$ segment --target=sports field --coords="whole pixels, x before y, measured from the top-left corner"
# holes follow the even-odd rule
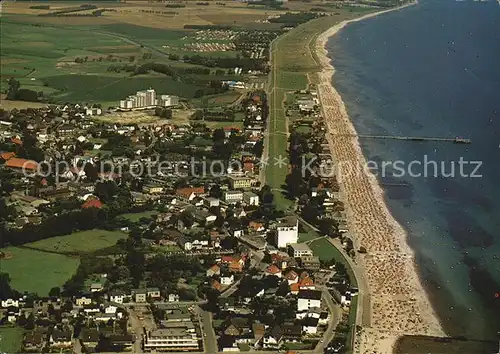
[[[41,296],[46,296],[52,287],[61,286],[75,273],[79,263],[79,258],[52,253],[16,247],[9,247],[1,250],[9,256],[7,258],[0,260],[0,266],[3,272],[8,273],[11,279],[11,287],[22,292],[26,291],[36,293]]]
[[[34,249],[51,252],[55,252],[63,254],[74,254],[90,252],[109,247],[114,246],[118,240],[126,238],[127,234],[120,231],[111,231],[96,229],[91,230],[76,232],[69,235],[55,237],[49,238],[24,245],[27,247]]]

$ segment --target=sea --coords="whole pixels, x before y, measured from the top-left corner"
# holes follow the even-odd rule
[[[415,253],[418,271],[427,292],[444,328],[450,335],[478,339],[494,339],[500,330],[500,4],[495,1],[420,0],[417,5],[350,24],[328,41],[327,48],[336,72],[332,81],[343,99],[359,135],[459,138],[471,139],[471,144],[437,141],[418,141],[360,138],[361,146],[373,172],[377,173],[390,211],[408,233],[408,243]]]

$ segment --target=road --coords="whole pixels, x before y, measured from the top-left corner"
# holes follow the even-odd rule
[[[198,312],[200,319],[200,324],[202,331],[203,335],[204,353],[214,353],[218,352],[217,338],[213,327],[212,318],[212,314],[209,312],[202,309],[198,306]]]
[[[358,296],[358,303],[356,317],[356,325],[360,325],[364,327],[371,327],[371,299],[368,286],[367,281],[364,275],[364,271],[345,251],[341,243],[338,239],[333,239],[326,236],[325,237],[344,257],[352,270],[357,283],[359,291]],[[320,232],[318,228],[302,219],[299,215],[297,215],[298,219],[316,231]]]
[[[323,342],[319,342],[315,348],[315,352],[319,353],[323,353],[325,346],[329,344],[333,339],[335,335],[335,330],[342,317],[342,310],[339,304],[336,303],[327,289],[328,288],[322,288],[322,296],[328,307],[331,315],[331,318],[329,322],[326,330],[323,337]]]
[[[132,329],[135,334],[135,341],[133,347],[133,352],[136,353],[142,353],[142,340],[143,330],[142,323],[138,318],[134,310],[129,310],[129,323],[132,328]]]
[[[253,268],[257,266],[262,260],[264,257],[264,253],[261,251],[252,251],[251,253],[250,266],[249,268]],[[221,298],[226,298],[232,295],[238,288],[240,281],[239,279],[237,282],[233,283],[230,287],[223,291],[220,295]]]

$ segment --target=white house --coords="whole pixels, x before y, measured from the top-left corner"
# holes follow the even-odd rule
[[[313,252],[307,244],[303,243],[295,243],[289,245],[289,251],[290,255],[296,258],[307,256],[313,256]]]
[[[110,296],[110,301],[113,302],[121,304],[123,304],[124,301],[127,296],[126,294],[122,293],[115,293],[111,295]]]
[[[344,296],[343,294],[341,297],[341,305],[349,307],[351,305],[352,297],[353,296],[350,292],[346,292]]]
[[[234,275],[232,274],[227,274],[222,276],[221,276],[220,280],[220,284],[223,285],[230,285],[234,283]]]
[[[92,299],[84,296],[81,297],[77,298],[76,297],[75,303],[77,306],[81,306],[90,305],[92,303]]]
[[[204,199],[204,204],[205,204],[207,208],[214,207],[218,207],[220,204],[220,200],[216,198],[212,197],[207,197],[205,198]]]
[[[239,191],[226,191],[224,194],[224,201],[229,204],[240,202],[243,200],[243,192]]]
[[[238,238],[243,236],[244,234],[244,230],[240,229],[236,230],[233,230],[233,235],[234,237],[238,237]]]
[[[170,293],[172,294],[168,294],[168,302],[179,302],[179,296],[178,294]]]
[[[2,308],[7,308],[12,306],[13,307],[19,307],[19,300],[9,299],[11,298],[5,300],[1,300],[1,304]]]
[[[97,115],[101,115],[102,113],[102,109],[100,108],[86,108],[86,113],[84,114],[92,116]]]
[[[286,248],[289,244],[293,244],[297,243],[298,239],[298,220],[295,216],[291,216],[280,219],[276,227],[276,244],[278,248]]]
[[[108,305],[110,306],[105,307],[105,313],[108,314],[115,314],[117,311],[118,307],[112,305]]]
[[[308,310],[312,308],[321,308],[321,295],[322,297],[321,291],[315,290],[299,290],[298,296],[297,309],[298,312]]]
[[[302,327],[302,331],[306,333],[306,334],[313,335],[317,333],[318,322],[319,322],[318,318],[310,317],[306,317],[301,323]]]
[[[243,195],[243,200],[247,205],[258,206],[259,204],[259,196],[256,194],[252,192],[244,192]]]

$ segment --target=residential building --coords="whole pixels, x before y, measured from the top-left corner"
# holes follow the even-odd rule
[[[94,108],[86,108],[86,113],[84,114],[92,116],[97,115],[101,115],[102,113],[102,109],[97,107],[92,107]]]
[[[221,285],[225,285],[228,286],[234,283],[234,274],[223,274],[225,275],[221,275],[220,280]]]
[[[253,179],[249,177],[243,177],[229,176],[229,183],[232,189],[247,189],[251,188],[253,183]]]
[[[279,248],[286,248],[289,244],[293,244],[297,243],[298,239],[298,219],[293,216],[289,216],[278,220],[276,227],[276,246]]]
[[[124,300],[128,297],[124,292],[117,291],[110,293],[110,301],[113,302],[121,304],[123,304]]]
[[[228,191],[224,192],[224,201],[229,204],[233,204],[235,203],[242,202],[243,200],[243,192],[239,191]]]
[[[194,199],[197,196],[201,195],[205,193],[205,191],[204,187],[186,187],[182,188],[178,188],[175,192],[176,195],[186,200],[190,201]]]
[[[72,347],[72,332],[70,331],[63,331],[56,329],[55,328],[50,336],[49,341],[51,347],[62,348],[68,348]]]
[[[45,344],[45,340],[46,336],[45,334],[40,332],[31,331],[27,333],[26,333],[23,339],[23,343],[22,348],[23,348],[23,352],[40,352],[44,346]]]
[[[2,308],[15,307],[19,307],[19,300],[12,299],[8,298],[10,299],[2,300],[1,301],[1,306]]]
[[[206,272],[206,276],[209,277],[211,277],[215,275],[220,275],[221,271],[220,267],[217,265],[213,265],[213,266],[209,268]]]
[[[319,257],[317,256],[303,256],[299,258],[299,262],[301,266],[302,267],[306,269],[313,270],[319,270],[321,266]]]
[[[301,311],[308,310],[312,308],[321,308],[321,299],[322,293],[318,290],[299,290],[298,294],[297,311]]]
[[[75,303],[77,306],[81,306],[90,305],[92,303],[92,299],[88,297],[82,296],[78,298],[76,298]]]
[[[158,101],[158,105],[162,107],[166,107],[175,106],[179,104],[179,99],[177,96],[165,95],[161,95],[159,100]]]
[[[252,192],[248,191],[243,193],[243,201],[248,205],[254,206],[258,206],[259,204],[259,196]]]
[[[307,244],[303,243],[296,243],[288,245],[289,253],[292,257],[297,258],[305,256],[313,256],[313,252]]]
[[[164,187],[160,185],[152,184],[148,184],[143,186],[143,192],[149,194],[159,194],[163,193]]]
[[[283,277],[282,276],[282,273],[280,268],[273,264],[272,264],[266,268],[265,273],[267,275],[272,276],[276,276],[279,278]]]
[[[204,204],[207,208],[214,207],[219,207],[220,203],[220,200],[216,198],[212,197],[206,197],[208,198],[204,198]]]
[[[199,343],[198,345],[199,338],[192,322],[174,322],[169,324],[166,328],[159,329],[147,332],[147,333],[144,339],[144,349],[148,350],[167,351],[194,351],[199,350]]]

